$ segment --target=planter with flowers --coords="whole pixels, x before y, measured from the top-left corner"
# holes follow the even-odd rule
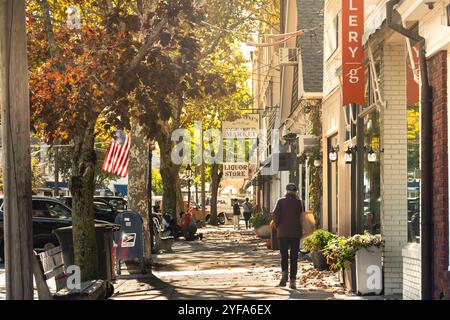
[[[381,294],[382,290],[382,278],[381,255],[384,242],[380,235],[372,235],[365,231],[364,235],[356,235],[350,238],[339,237],[330,241],[323,251],[332,270],[344,273],[344,282],[347,290],[363,295],[368,294]]]
[[[329,242],[337,236],[325,230],[320,229],[315,231],[312,235],[302,240],[302,246],[304,250],[311,252],[311,257],[314,267],[319,270],[326,270],[330,269],[325,256],[323,253],[324,249]]]
[[[366,231],[363,235],[356,235],[351,238],[351,242],[355,252],[356,280],[356,290],[358,294],[365,295],[371,294],[380,295],[383,289],[382,268],[382,252],[384,245],[384,241],[380,235],[372,235]]]
[[[352,277],[352,263],[354,259],[355,254],[352,246],[351,245],[350,239],[342,237],[336,237],[329,242],[324,248],[323,252],[327,259],[327,263],[330,265],[330,269],[339,273],[340,282],[345,285],[346,289],[349,291],[354,292],[356,287],[354,281],[354,277]]]
[[[257,235],[261,238],[266,239],[270,239],[271,237],[271,229],[270,224],[272,220],[271,217],[270,213],[266,212],[262,212],[255,215],[255,216],[250,219],[250,223],[254,228]]]

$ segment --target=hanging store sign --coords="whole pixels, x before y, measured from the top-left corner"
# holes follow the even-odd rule
[[[248,179],[249,177],[249,164],[247,163],[225,163],[223,166],[223,178],[226,179]]]
[[[231,122],[227,121],[223,122],[222,127],[223,139],[257,139],[259,132],[259,114],[250,114]]]
[[[364,0],[342,0],[342,45],[343,51],[342,55],[343,77],[343,107],[353,103],[364,105],[365,99],[365,85],[364,50],[362,40],[364,33]]]

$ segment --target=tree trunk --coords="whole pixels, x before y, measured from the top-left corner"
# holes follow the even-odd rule
[[[82,281],[92,280],[98,278],[98,266],[97,251],[94,222],[94,215],[93,200],[95,188],[94,180],[96,161],[96,154],[94,150],[94,137],[95,119],[91,119],[80,135],[74,138],[74,151],[72,161],[72,174],[70,188],[72,195],[73,242],[74,246],[75,264],[80,267]]]
[[[149,146],[149,140],[145,134],[143,127],[139,125],[139,120],[133,118],[131,122],[131,127],[132,133],[129,160],[128,204],[130,209],[131,210],[137,213],[142,217],[143,221],[144,257],[147,263],[151,263],[151,247],[149,221],[149,208],[148,186]]]
[[[211,176],[211,201],[210,206],[211,210],[210,215],[210,224],[213,225],[218,225],[217,199],[218,191],[219,186],[221,178],[221,173],[219,173],[219,166],[216,162],[212,165]]]
[[[169,136],[168,139],[161,134],[159,134],[157,138],[158,144],[160,148],[161,159],[160,164],[160,170],[163,186],[163,207],[164,211],[172,211],[175,219],[178,219],[177,214],[183,209],[183,205],[180,185],[179,178],[178,179],[180,166],[173,163],[171,158],[172,144]]]
[[[27,50],[25,23],[25,0],[0,0],[0,100],[2,127],[4,200],[4,225],[6,285],[6,299],[11,300],[33,300],[32,252],[33,244],[31,211],[32,207],[31,196],[32,192],[30,144],[30,115],[28,81]]]

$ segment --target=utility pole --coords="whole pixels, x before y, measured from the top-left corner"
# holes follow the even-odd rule
[[[30,116],[27,55],[27,47],[25,15],[25,0],[0,0],[0,100],[2,127],[4,198],[4,228],[5,248],[6,298],[10,300],[33,300],[32,250],[33,246],[32,237],[31,198],[32,190],[31,183]]]
[[[54,197],[58,197],[59,195],[59,146],[57,146],[55,147],[54,170]]]

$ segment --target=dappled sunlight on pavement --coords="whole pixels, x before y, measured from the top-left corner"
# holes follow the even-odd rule
[[[173,249],[174,253],[155,255],[152,275],[137,275],[124,272],[116,283],[116,292],[112,299],[162,299],[166,300],[215,299],[241,299],[260,300],[271,299],[276,300],[283,299],[312,299],[316,300],[333,299],[355,299],[359,300],[364,298],[346,293],[339,283],[336,274],[330,271],[324,272],[315,270],[309,261],[299,261],[298,290],[277,287],[281,274],[279,263],[279,252],[267,249],[266,240],[258,238],[252,230],[234,231],[231,226],[209,227],[200,230],[204,235],[203,240],[188,242],[183,240],[175,242]]]

